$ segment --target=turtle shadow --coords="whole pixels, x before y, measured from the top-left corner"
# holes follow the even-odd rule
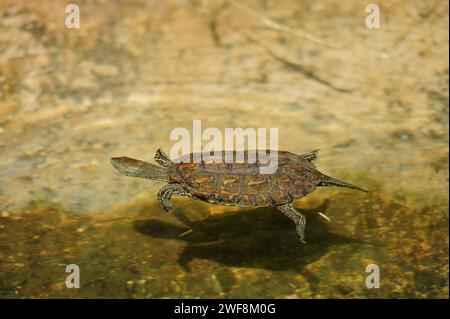
[[[196,259],[205,259],[214,261],[224,265],[237,267],[260,268],[275,271],[289,271],[301,272],[305,266],[319,259],[334,245],[361,243],[361,241],[352,238],[350,232],[343,226],[326,220],[317,213],[324,212],[328,206],[328,202],[315,209],[302,209],[307,219],[306,236],[307,244],[302,244],[296,234],[294,223],[275,208],[259,208],[243,211],[210,216],[200,221],[191,221],[182,213],[181,209],[176,209],[173,214],[176,219],[175,223],[154,219],[136,220],[133,225],[137,231],[145,235],[155,238],[161,238],[182,241],[187,244],[178,256],[179,263],[186,271],[190,271],[190,262]]]

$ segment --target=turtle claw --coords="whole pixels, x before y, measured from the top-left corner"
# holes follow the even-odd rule
[[[304,236],[299,236],[301,235],[298,236],[300,240],[303,244],[307,244],[307,243]]]
[[[168,211],[168,213],[172,211],[172,207],[173,208],[171,203],[170,202],[168,203],[163,203],[163,208],[167,213]]]

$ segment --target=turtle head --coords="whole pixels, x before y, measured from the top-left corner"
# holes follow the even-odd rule
[[[115,158],[111,158],[111,162],[112,166],[118,170],[118,171],[127,176],[130,176],[135,177],[140,175],[140,171],[139,170],[142,166],[143,162],[138,160],[126,157],[113,157]]]
[[[113,167],[126,176],[137,177],[156,180],[167,181],[168,179],[167,172],[166,168],[157,166],[143,161],[131,158],[125,157],[115,157],[111,159],[111,163]]]

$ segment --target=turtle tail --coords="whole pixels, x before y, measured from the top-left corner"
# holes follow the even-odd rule
[[[340,180],[334,178],[326,175],[323,175],[321,180],[318,186],[333,186],[349,188],[365,192],[369,192],[368,191],[362,188]]]

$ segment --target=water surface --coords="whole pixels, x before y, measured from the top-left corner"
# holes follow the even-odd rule
[[[81,29],[65,29],[65,4],[52,1],[6,1],[0,3],[0,229],[0,297],[27,298],[95,297],[174,298],[200,297],[253,298],[448,298],[448,4],[444,2],[381,1],[382,19],[380,30],[364,28],[365,4],[360,1],[325,1],[245,2],[246,10],[230,2],[196,1],[134,1],[126,2],[80,1]],[[180,199],[174,200],[175,212],[167,215],[156,201],[156,193],[163,183],[129,178],[119,174],[109,163],[110,156],[130,156],[151,162],[158,147],[168,151],[173,144],[168,135],[176,126],[191,129],[193,120],[200,119],[204,127],[279,128],[279,149],[299,153],[320,149],[316,165],[325,173],[369,189],[369,195],[342,189],[323,188],[294,204],[308,215],[307,246],[301,244],[295,236],[294,225],[274,208],[236,209]],[[76,262],[82,270],[81,289],[66,289],[65,265]],[[378,264],[382,273],[380,289],[366,289],[367,264]],[[329,216],[331,222],[319,216],[319,211]]]

